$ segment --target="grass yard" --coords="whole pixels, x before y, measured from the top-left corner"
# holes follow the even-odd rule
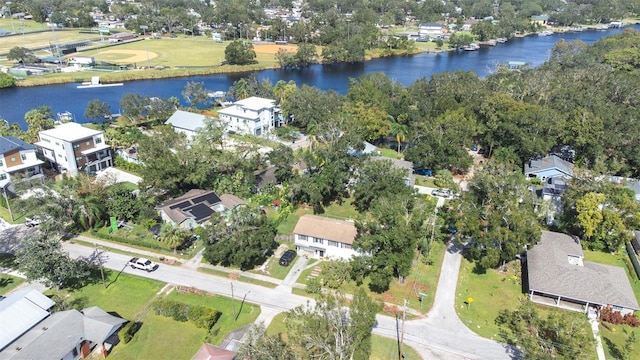
[[[400,156],[397,151],[389,148],[376,148],[377,151],[379,151],[381,156],[393,159],[398,159],[399,155],[401,158],[401,154]]]
[[[511,310],[518,306],[518,299],[522,294],[520,282],[520,272],[515,269],[515,262],[509,263],[510,272],[504,273],[491,269],[487,270],[484,274],[474,274],[474,264],[463,258],[461,264],[456,293],[455,309],[462,321],[473,331],[486,338],[499,339],[499,328],[494,322],[500,310],[507,309]],[[469,305],[465,304],[470,296],[473,300]]]
[[[100,281],[78,290],[72,291],[63,290],[59,292],[51,289],[46,292],[46,295],[57,295],[66,300],[67,304],[72,308],[80,310],[85,307],[94,306],[98,306],[107,312],[116,312],[122,317],[128,320],[132,319],[134,315],[140,312],[144,312],[144,306],[164,285],[163,283],[156,281],[126,274],[119,274],[113,271],[105,270],[106,280],[108,287],[105,289]]]
[[[196,327],[193,323],[187,322],[179,322],[170,318],[150,313],[143,320],[143,325],[128,344],[120,343],[113,350],[109,356],[109,359],[129,359],[133,360],[140,359],[191,359],[202,345],[206,334],[206,330]]]
[[[6,274],[0,274],[0,295],[5,295],[26,281],[26,279]]]
[[[214,269],[207,268],[203,267],[199,267],[197,271],[221,277],[228,279],[235,280],[248,283],[270,288],[276,288],[277,284],[248,277],[240,275],[235,272],[231,273]]]
[[[634,332],[637,340],[632,347],[631,353],[640,354],[640,329],[636,328],[632,328],[626,325],[607,325],[611,330],[608,329],[601,324],[599,328],[605,353],[606,359],[619,359],[623,358],[621,352],[624,347],[626,339],[630,335],[632,331]]]
[[[399,283],[396,278],[391,282],[389,290],[381,294],[373,293],[368,290],[369,279],[366,278],[363,285],[370,295],[374,298],[391,304],[395,304],[396,308],[389,308],[385,309],[385,313],[393,313],[402,307],[404,299],[408,300],[408,307],[417,311],[425,313],[430,309],[433,303],[446,247],[443,243],[438,242],[434,242],[432,246],[433,248],[426,265],[422,259],[417,262],[403,284]],[[341,289],[344,293],[353,294],[357,287],[355,281],[349,281],[342,285]],[[299,277],[298,282],[306,285],[308,278],[314,270],[313,267],[303,271]],[[418,300],[421,293],[424,294],[422,303]],[[309,296],[303,289],[298,294]],[[321,262],[318,266],[323,267],[327,262]]]
[[[431,177],[416,175],[415,178],[415,184],[421,186],[429,187],[433,188],[437,188],[439,187],[435,185],[433,176]]]
[[[398,353],[396,340],[377,335],[373,335],[372,338],[371,355],[370,360],[385,360],[397,358]],[[267,334],[274,336],[281,333],[286,342],[287,338],[286,329],[287,312],[283,312],[275,316],[269,326],[266,330]],[[405,359],[410,360],[419,360],[423,358],[412,348],[406,345],[403,346],[403,351],[406,355]]]
[[[230,332],[242,327],[253,323],[260,314],[260,307],[246,302],[243,304],[240,299],[233,300],[224,296],[206,294],[202,295],[192,294],[182,294],[174,291],[166,297],[171,300],[193,305],[199,305],[207,307],[211,307],[222,313],[217,322],[212,329],[212,335],[208,340],[213,344],[219,345],[226,335]]]

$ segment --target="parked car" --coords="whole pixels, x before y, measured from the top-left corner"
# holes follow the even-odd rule
[[[452,198],[453,196],[453,195],[449,189],[436,189],[431,192],[432,197],[433,196],[442,197],[446,199]]]
[[[37,226],[41,224],[41,220],[39,217],[35,216],[31,218],[28,218],[30,217],[25,218],[25,225],[28,227],[32,227]]]
[[[414,175],[415,174],[425,176],[432,176],[433,173],[431,169],[419,168],[417,168],[413,170]]]
[[[136,269],[144,270],[148,272],[150,272],[156,270],[159,266],[159,265],[145,258],[137,258],[135,257],[130,260],[128,264],[133,268]]]
[[[296,256],[296,251],[292,250],[287,250],[281,257],[278,263],[282,266],[289,266],[293,260]]]

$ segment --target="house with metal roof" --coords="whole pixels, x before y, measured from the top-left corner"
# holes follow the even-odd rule
[[[574,165],[568,161],[564,160],[556,155],[550,155],[539,159],[532,159],[525,163],[524,168],[524,175],[528,178],[540,178],[544,183],[547,179],[557,177],[572,178]]]
[[[280,108],[276,106],[276,100],[254,97],[250,97],[245,99],[237,101],[228,107],[218,111],[219,119],[227,126],[227,131],[245,135],[254,135],[259,136],[267,134],[270,130],[278,126],[283,120],[280,112]]]
[[[211,218],[214,213],[222,213],[227,215],[234,209],[238,207],[247,205],[245,201],[236,196],[229,194],[225,194],[218,196],[215,192],[199,189],[192,189],[182,196],[168,200],[161,204],[157,209],[163,221],[185,229],[193,229],[198,226],[205,225]]]
[[[297,250],[316,258],[342,259],[347,260],[357,253],[352,248],[352,247],[357,234],[357,230],[353,221],[347,220],[341,220],[308,214],[300,217],[294,229],[294,240]]]
[[[44,162],[37,158],[36,147],[17,138],[12,136],[0,136],[0,188],[4,189],[9,186],[13,178],[20,177],[24,180],[36,180],[43,181],[44,177],[41,166]]]
[[[640,309],[625,270],[619,267],[584,261],[584,255],[579,239],[566,234],[547,231],[543,231],[540,241],[527,251],[526,262],[528,277],[528,293],[531,300],[538,303],[578,311],[587,312],[590,307],[599,307],[610,306],[624,315]]]
[[[100,352],[104,357],[117,340],[117,331],[127,320],[109,314],[97,307],[86,308],[81,311],[71,310],[52,313],[51,309],[55,303],[47,297],[35,290],[15,291],[0,303],[0,359],[73,359],[86,358],[97,345]]]
[[[188,140],[192,140],[196,135],[200,129],[204,128],[204,122],[206,115],[199,114],[181,110],[178,110],[164,123],[172,126],[173,130],[178,133],[183,133]]]

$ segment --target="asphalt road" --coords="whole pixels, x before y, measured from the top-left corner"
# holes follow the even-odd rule
[[[445,261],[449,265],[443,265],[442,273],[433,310],[425,319],[406,321],[404,327],[404,343],[414,348],[426,359],[510,359],[509,349],[500,343],[480,337],[469,330],[462,324],[453,310],[453,302],[446,304],[455,293],[455,289],[459,264],[459,253],[452,252],[445,255]],[[232,293],[232,281],[209,275],[187,267],[161,265],[156,271],[149,273],[126,266],[131,256],[105,252],[103,265],[110,269],[149,278],[176,285],[191,286],[213,293],[231,297]],[[233,294],[236,299],[246,296],[246,301],[260,305],[266,317],[314,301],[308,298],[292,294],[285,288],[272,289],[242,282],[233,281]],[[378,315],[378,324],[372,333],[396,339],[399,329],[394,318]],[[90,257],[94,251],[92,248],[66,242],[64,247],[72,257]]]

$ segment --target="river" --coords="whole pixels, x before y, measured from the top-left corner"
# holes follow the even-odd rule
[[[383,72],[390,78],[406,86],[422,78],[430,78],[432,74],[448,71],[462,70],[475,71],[481,78],[489,75],[499,64],[511,61],[523,61],[537,67],[549,58],[550,52],[556,42],[562,39],[569,41],[579,39],[586,43],[591,43],[605,36],[616,34],[624,29],[610,29],[605,31],[586,31],[573,33],[555,34],[548,36],[530,36],[508,40],[509,42],[492,47],[482,47],[477,51],[455,51],[436,53],[423,53],[415,55],[377,59],[357,64],[314,65],[304,69],[292,70],[266,70],[258,72],[258,79],[268,78],[274,85],[278,80],[294,80],[298,85],[307,84],[325,90],[332,89],[342,94],[348,90],[349,78],[356,78],[366,73]],[[54,113],[69,111],[73,113],[77,122],[82,123],[93,121],[84,118],[83,114],[89,102],[94,99],[98,99],[109,104],[112,112],[120,112],[119,102],[123,95],[129,93],[137,93],[144,96],[166,98],[174,96],[182,100],[181,93],[188,81],[204,82],[204,87],[212,91],[226,91],[236,80],[247,75],[235,73],[167,79],[132,81],[126,82],[124,86],[82,89],[77,89],[77,83],[70,84],[0,89],[0,118],[6,119],[10,123],[17,122],[25,129],[24,114],[31,109],[45,105],[50,106]],[[640,30],[640,25],[633,25],[633,29]]]

